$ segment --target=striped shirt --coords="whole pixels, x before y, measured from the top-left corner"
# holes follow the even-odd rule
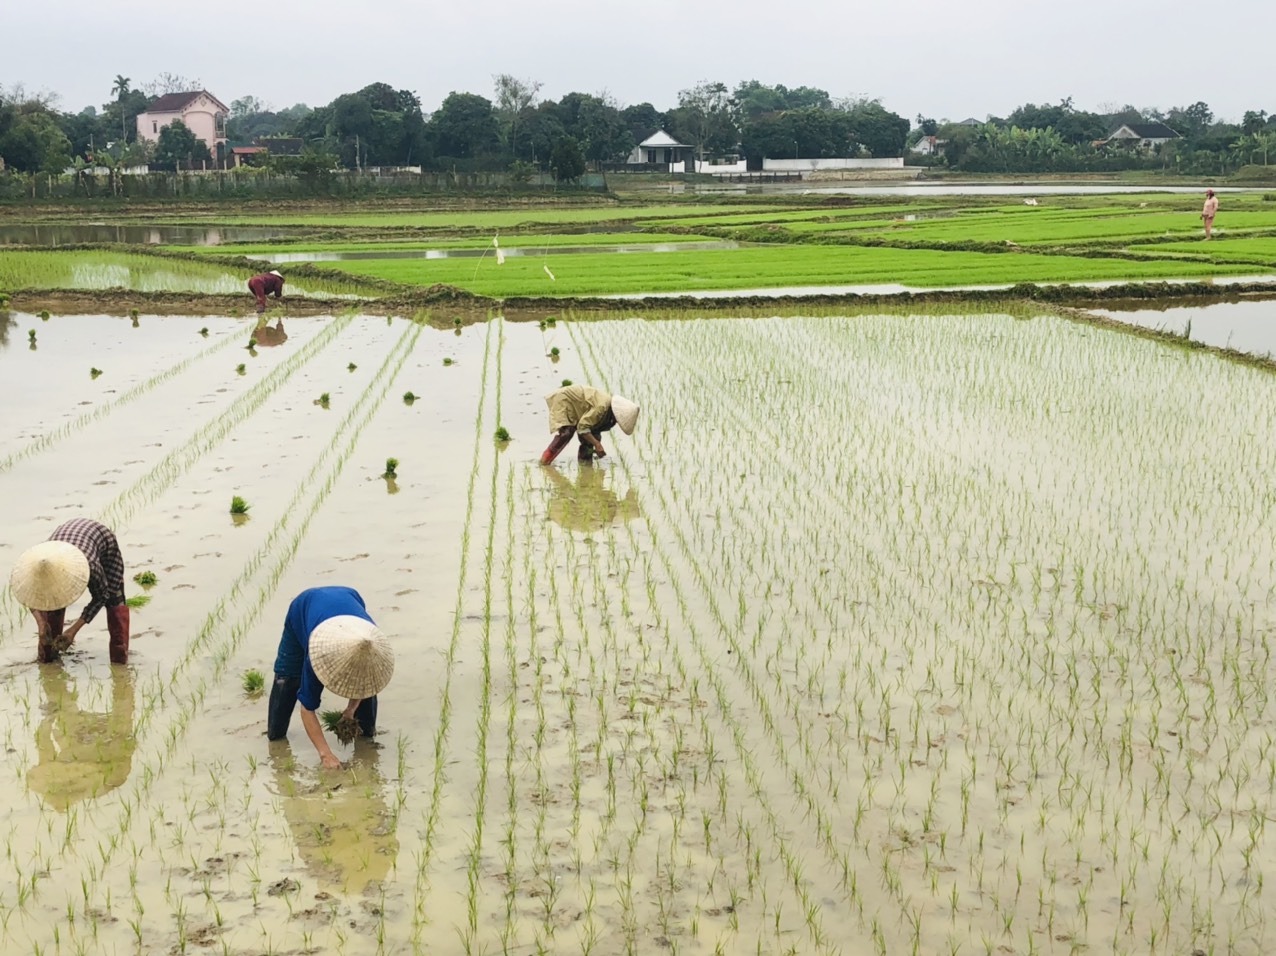
[[[115,536],[107,527],[93,520],[80,518],[70,520],[57,528],[48,540],[70,543],[84,553],[89,565],[88,587],[91,599],[81,615],[83,621],[88,624],[103,607],[114,607],[125,603],[124,582],[124,564]]]

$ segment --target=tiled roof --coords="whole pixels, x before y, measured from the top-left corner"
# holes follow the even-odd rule
[[[205,90],[198,90],[187,92],[163,94],[147,108],[146,112],[152,113],[167,112],[179,112],[201,95],[206,95],[224,110],[228,108]]]

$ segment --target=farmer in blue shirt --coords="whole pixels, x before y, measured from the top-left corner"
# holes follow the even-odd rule
[[[371,738],[375,733],[377,706],[376,694],[386,686],[393,672],[393,653],[386,638],[371,619],[360,594],[349,587],[329,586],[304,590],[290,604],[278,650],[268,712],[268,740],[279,740],[286,736],[295,704],[300,702],[302,723],[325,768],[336,769],[341,765],[328,744],[317,714],[324,686],[349,700],[343,715],[357,720],[362,735]]]

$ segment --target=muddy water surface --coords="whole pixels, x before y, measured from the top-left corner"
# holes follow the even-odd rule
[[[17,317],[0,352],[0,395],[11,409],[0,433],[0,495],[7,504],[2,566],[70,515],[94,514],[117,529],[129,570],[156,573],[151,605],[135,613],[130,665],[107,664],[103,623],[92,622],[60,665],[33,665],[35,630],[7,592],[0,599],[0,779],[9,797],[1,902],[14,952],[564,952],[987,952],[1266,952],[1274,942],[1256,885],[1270,876],[1274,719],[1259,690],[1276,680],[1264,646],[1276,535],[1267,501],[1273,443],[1253,436],[1276,412],[1267,373],[1056,318],[989,315],[587,323],[544,329],[494,319],[459,332],[370,316],[284,318],[285,339],[247,351],[252,319]],[[243,693],[245,671],[270,673],[285,611],[297,591],[320,583],[356,586],[396,647],[396,676],[380,696],[379,735],[336,748],[346,766],[325,773],[296,716],[286,742],[264,740],[265,699]],[[604,435],[608,458],[579,465],[570,447],[550,469],[536,463],[549,438],[543,396],[566,379],[611,387],[643,405],[637,433]],[[231,495],[250,501],[248,521],[232,521]]]
[[[1264,301],[1186,304],[1142,304],[1126,307],[1090,310],[1107,318],[1140,326],[1187,336],[1193,341],[1220,348],[1225,348],[1260,356],[1276,354],[1276,300]]]

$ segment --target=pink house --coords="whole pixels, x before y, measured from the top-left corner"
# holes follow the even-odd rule
[[[225,124],[229,110],[226,105],[205,90],[167,94],[160,97],[144,112],[137,115],[137,139],[152,142],[158,141],[160,129],[179,119],[201,140],[207,145],[214,155],[218,155],[218,147],[226,143]]]

